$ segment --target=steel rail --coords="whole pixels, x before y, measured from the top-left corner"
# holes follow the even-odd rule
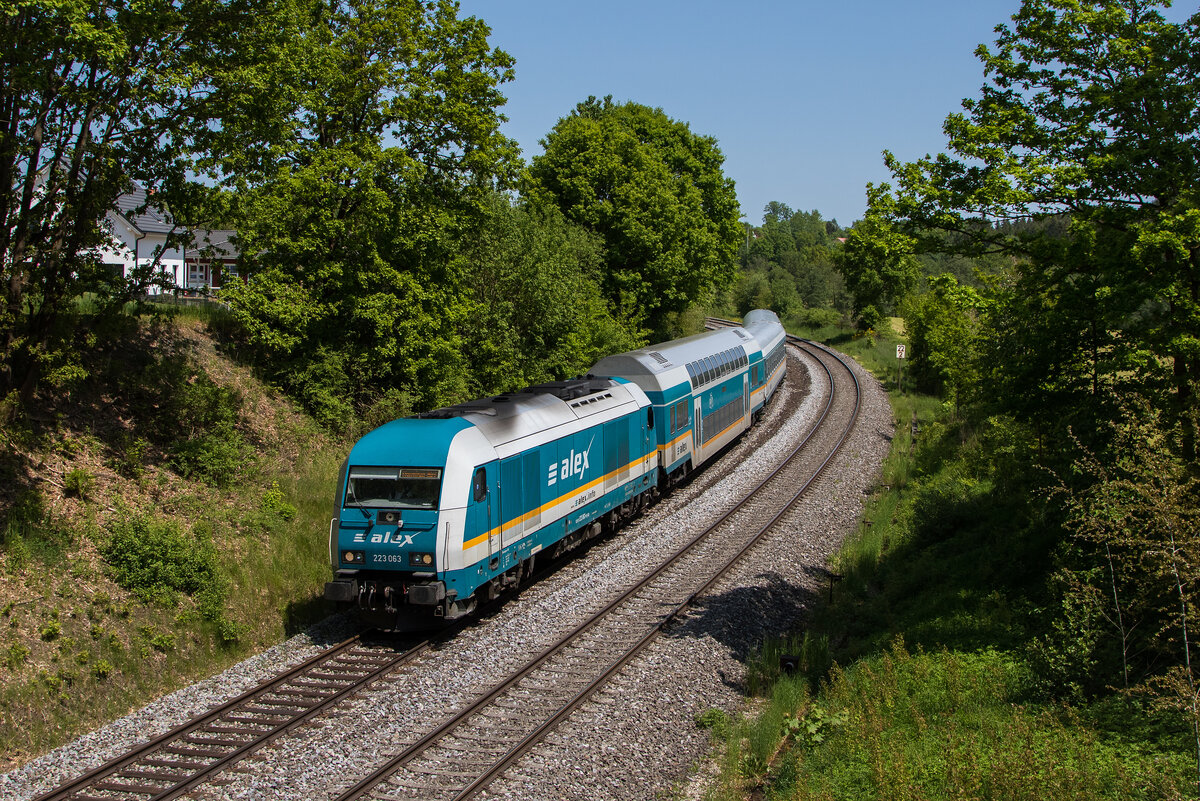
[[[60,786],[37,797],[36,801],[62,801],[97,797],[84,795],[84,791],[135,768],[138,764],[163,747],[197,733],[263,696],[267,696],[309,673],[318,672],[320,667],[352,653],[354,648],[362,643],[362,635],[356,635],[302,662],[209,711],[191,719]],[[354,680],[352,684],[324,698],[318,703],[278,724],[263,722],[262,727],[270,726],[269,730],[209,763],[197,765],[193,771],[183,767],[174,768],[176,774],[187,773],[187,777],[177,780],[148,778],[152,781],[173,782],[165,787],[154,789],[146,785],[128,785],[131,789],[118,791],[145,797],[151,801],[165,801],[175,798],[206,780],[216,772],[245,757],[398,666],[412,660],[432,646],[432,641],[426,640],[368,670],[367,674]],[[253,730],[246,729],[246,736],[256,735]]]
[[[574,697],[469,785],[453,797],[455,801],[464,801],[475,796],[486,787],[499,775],[533,748],[552,730],[590,697],[616,673],[654,640],[683,611],[706,593],[759,543],[771,529],[775,527],[809,488],[824,472],[852,431],[858,418],[861,401],[861,386],[854,372],[837,354],[821,345],[789,336],[788,341],[795,345],[802,343],[817,347],[839,361],[854,380],[855,394],[853,413],[834,447],[812,474],[768,522],[761,526],[745,545],[728,559],[726,563],[703,584],[680,603],[631,647]],[[779,469],[786,465],[787,459]]]
[[[337,801],[346,801],[360,797],[433,746],[445,736],[551,659],[610,613],[694,550],[695,546],[753,500],[759,492],[797,458],[812,438],[819,432],[833,405],[837,384],[824,360],[816,359],[828,376],[831,389],[818,419],[806,436],[768,476],[760,481],[736,504],[646,576],[528,662],[524,667],[411,744],[340,795]],[[830,354],[840,362],[854,380],[856,396],[853,414],[838,442],[813,474],[773,518],[698,589],[692,593],[577,695],[529,734],[496,764],[474,781],[455,798],[468,798],[488,784],[496,775],[521,756],[632,658],[687,606],[719,580],[791,507],[824,470],[852,429],[857,416],[861,391],[853,371],[835,354]],[[789,341],[798,346],[805,341],[789,337]]]

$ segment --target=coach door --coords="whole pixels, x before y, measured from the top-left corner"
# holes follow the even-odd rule
[[[750,414],[750,389],[749,372],[743,374],[743,417],[747,419]],[[750,427],[748,421],[746,423],[746,427]]]
[[[703,429],[702,400],[699,396],[694,399],[694,414],[692,431],[693,437],[693,451],[694,455],[693,466],[697,466],[703,459]]]

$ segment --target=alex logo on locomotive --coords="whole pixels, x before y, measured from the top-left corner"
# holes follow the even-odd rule
[[[398,530],[393,532],[376,533],[368,535],[366,531],[355,532],[353,538],[353,543],[356,544],[370,543],[375,544],[394,544],[400,547],[405,547],[413,544],[416,535],[415,533],[405,534]]]
[[[576,475],[582,476],[590,467],[589,457],[594,441],[594,436],[585,451],[577,452],[572,449],[569,456],[561,461],[553,463],[549,466],[547,486],[554,486],[559,479],[565,480]]]

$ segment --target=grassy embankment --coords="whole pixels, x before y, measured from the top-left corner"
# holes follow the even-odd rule
[[[714,729],[721,774],[709,797],[716,799],[1093,799],[1176,798],[1195,786],[1186,728],[1148,717],[1132,700],[1119,694],[1070,703],[1042,695],[1029,667],[1027,644],[1037,628],[1053,544],[1024,513],[1027,506],[1006,498],[974,467],[995,455],[981,453],[976,437],[934,398],[897,392],[894,332],[873,341],[830,328],[808,331],[789,329],[850,353],[885,382],[895,411],[896,433],[880,485],[859,528],[835,559],[832,569],[842,576],[832,599],[801,629],[764,646],[749,664],[749,688],[758,698],[753,713],[735,721],[714,709],[698,721]],[[800,668],[793,676],[780,673],[780,655],[800,656]]]
[[[81,334],[104,342],[67,390],[55,394],[36,412],[1,430],[0,559],[0,770],[8,770],[153,698],[215,672],[290,635],[329,612],[320,595],[328,571],[327,530],[335,474],[346,449],[278,393],[220,353],[209,329],[215,311],[194,309],[144,316],[118,331],[91,329]]]

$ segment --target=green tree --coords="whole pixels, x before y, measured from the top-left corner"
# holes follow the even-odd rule
[[[1105,400],[1132,392],[1146,392],[1168,404],[1185,460],[1196,460],[1197,388],[1200,376],[1200,113],[1200,13],[1182,24],[1167,23],[1152,0],[1025,0],[1010,26],[999,27],[995,48],[978,48],[988,80],[977,99],[964,100],[964,113],[952,115],[944,123],[952,154],[906,164],[886,155],[897,185],[872,189],[872,210],[936,251],[952,240],[961,251],[1007,253],[1017,266],[992,318],[1005,359],[992,358],[993,397],[1011,399],[1018,414],[1048,416],[1064,425],[1118,414]],[[1063,219],[1067,227],[1026,223]]]
[[[952,275],[947,274],[930,279],[928,292],[908,297],[901,308],[911,347],[910,374],[921,389],[938,393],[954,402],[956,409],[961,406],[965,394],[973,390],[978,381],[978,352],[983,323],[982,316],[986,303],[982,295],[973,288],[960,285]]]
[[[920,264],[914,254],[916,243],[913,237],[896,228],[880,215],[869,213],[866,219],[858,223],[848,232],[843,249],[838,252],[837,262],[848,289],[854,300],[854,310],[858,314],[860,327],[877,328],[883,321],[884,315],[893,310],[903,297],[915,288],[920,278]]]
[[[74,299],[82,292],[94,292],[111,312],[155,282],[153,264],[118,278],[99,265],[96,248],[109,242],[103,219],[134,180],[155,189],[154,202],[171,207],[181,226],[205,221],[190,219],[213,193],[190,180],[198,159],[213,147],[213,132],[242,112],[243,78],[259,65],[277,37],[282,6],[272,0],[234,0],[218,3],[189,3],[170,0],[111,0],[100,4],[78,0],[12,0],[0,12],[0,270],[4,296],[0,320],[0,394],[16,391],[28,403],[42,375],[59,381],[77,370],[78,341],[72,316]]]
[[[593,97],[578,105],[571,115],[559,120],[543,142],[545,152],[533,158],[523,192],[531,200],[556,206],[572,221],[599,235],[606,244],[602,287],[618,314],[642,327],[661,328],[668,313],[678,313],[713,291],[727,286],[734,278],[736,253],[743,237],[733,182],[722,173],[723,156],[713,138],[694,134],[685,123],[672,120],[663,111],[634,103],[614,104],[610,97],[600,101]]]
[[[1191,612],[1200,600],[1200,508],[1195,504],[1200,483],[1178,456],[1178,444],[1164,441],[1166,427],[1156,420],[1157,412],[1147,408],[1128,408],[1123,420],[1114,423],[1112,456],[1104,460],[1085,452],[1074,460],[1071,471],[1087,480],[1063,482],[1057,488],[1067,510],[1067,527],[1089,550],[1104,556],[1097,569],[1082,569],[1076,595],[1090,592],[1108,629],[1110,647],[1097,647],[1094,659],[1110,661],[1108,675],[1120,675],[1123,688],[1147,691],[1160,708],[1171,710],[1189,723],[1195,736],[1197,776],[1200,780],[1200,667],[1197,663],[1197,621]]]
[[[512,58],[488,44],[489,28],[475,18],[459,18],[453,2],[418,3],[407,0],[361,0],[306,5],[306,25],[275,73],[284,90],[271,100],[285,136],[270,151],[241,153],[221,166],[239,179],[242,201],[239,229],[247,281],[226,293],[251,351],[263,354],[272,374],[332,424],[383,388],[410,390],[416,405],[426,407],[460,398],[465,392],[463,345],[459,333],[470,309],[458,245],[479,221],[495,187],[515,178],[517,147],[499,132],[502,83],[511,78]]]
[[[469,278],[475,307],[462,334],[473,383],[471,394],[492,394],[550,380],[559,380],[582,374],[601,357],[640,345],[626,325],[612,316],[598,284],[604,249],[598,237],[567,221],[557,209],[510,203],[506,196],[495,195],[486,220],[468,244]]]
[[[1036,674],[1067,689],[1073,685],[1094,692],[1107,685],[1148,688],[1160,705],[1187,714],[1197,737],[1197,769],[1200,777],[1200,723],[1191,610],[1200,573],[1196,513],[1196,393],[1200,370],[1200,13],[1183,23],[1168,23],[1151,0],[1025,0],[1009,26],[1000,26],[995,47],[978,48],[988,78],[979,95],[944,123],[951,152],[906,165],[887,155],[896,185],[870,188],[870,216],[886,221],[918,251],[988,254],[995,264],[974,363],[996,436],[987,447],[997,483],[1011,483],[1014,472],[1033,484],[1047,472],[1029,469],[1034,460],[1063,478],[1058,501],[1029,515],[1047,536],[1063,538],[1055,554],[1063,609],[1031,647]]]

